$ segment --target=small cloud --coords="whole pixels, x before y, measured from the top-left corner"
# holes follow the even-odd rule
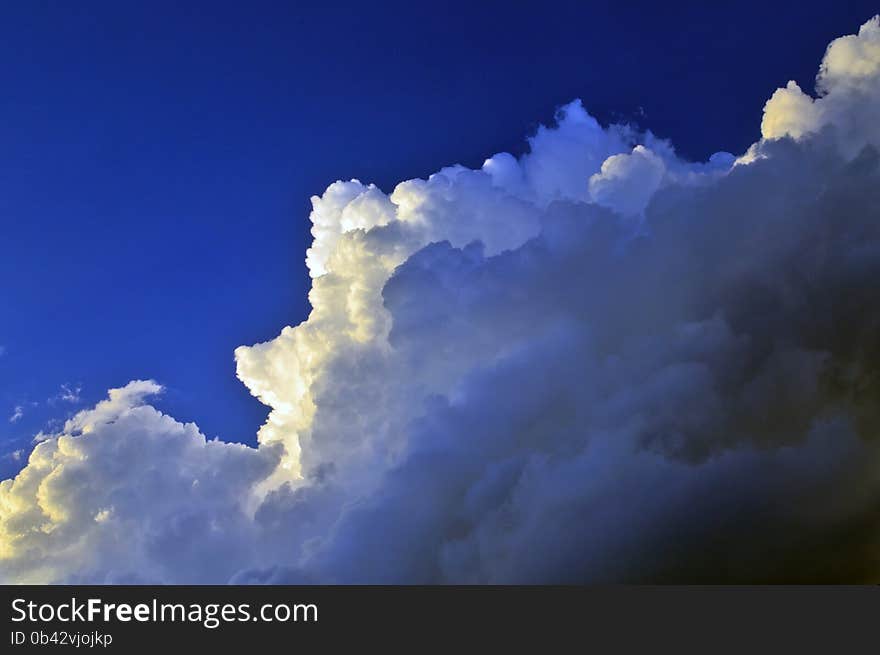
[[[22,405],[17,405],[14,409],[13,414],[10,416],[9,421],[11,423],[15,423],[19,421],[24,415],[24,409]]]
[[[21,462],[25,455],[25,449],[17,449],[6,453],[1,456],[0,455],[0,459],[5,460],[10,460],[16,462]]]
[[[60,399],[66,402],[77,403],[81,401],[80,395],[82,388],[80,385],[73,387],[66,385],[62,385],[62,390],[60,395]]]
[[[81,402],[81,397],[82,385],[76,385],[62,384],[59,393],[49,398],[47,402],[51,405],[53,405],[59,401],[74,404]]]

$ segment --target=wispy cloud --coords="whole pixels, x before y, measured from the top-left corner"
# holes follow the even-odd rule
[[[76,404],[81,402],[81,398],[82,386],[78,384],[74,385],[65,383],[61,385],[59,392],[47,399],[47,403],[51,405],[61,402],[72,404]]]
[[[82,388],[80,385],[74,387],[66,384],[61,386],[61,391],[59,395],[60,400],[70,403],[78,403],[81,399],[80,395]]]
[[[12,414],[8,419],[10,423],[16,423],[23,418],[24,414],[24,407],[21,405],[17,405],[14,409]]]
[[[10,452],[5,455],[4,454],[4,458],[10,459],[13,461],[17,462],[21,461],[25,453],[24,449],[17,449]]]

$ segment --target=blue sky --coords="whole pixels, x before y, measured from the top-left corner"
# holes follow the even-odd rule
[[[551,118],[556,107],[578,96],[601,121],[632,120],[673,141],[686,157],[703,158],[720,149],[738,153],[757,138],[763,102],[787,78],[809,89],[828,39],[851,31],[877,9],[873,2],[851,2],[821,7],[779,2],[715,8],[701,2],[651,9],[558,2],[549,12],[542,3],[380,3],[375,6],[286,3],[26,3],[7,4],[0,13],[0,218],[4,229],[0,249],[0,451],[19,449],[53,419],[62,419],[133,378],[155,378],[168,387],[158,405],[181,420],[196,420],[207,435],[251,443],[267,412],[234,377],[233,348],[270,339],[284,326],[306,318],[309,282],[303,260],[307,245],[309,200],[335,179],[357,177],[389,191],[397,181],[429,173],[448,163],[481,164],[487,152],[523,151],[522,133]],[[20,465],[4,458],[0,468],[3,478]],[[10,423],[17,406],[24,415]]]

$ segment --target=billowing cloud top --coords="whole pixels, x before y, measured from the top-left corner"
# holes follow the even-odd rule
[[[312,201],[313,243],[306,258],[313,281],[309,319],[268,342],[235,350],[239,379],[272,410],[255,448],[205,439],[196,426],[177,422],[147,404],[162,388],[154,382],[134,381],[38,444],[18,477],[0,482],[0,579],[11,582],[313,582],[880,581],[880,455],[877,444],[880,394],[880,22],[875,16],[855,34],[832,41],[821,65],[814,99],[792,82],[775,92],[765,106],[761,139],[739,158],[720,152],[701,165],[682,161],[668,142],[626,126],[603,127],[576,101],[560,109],[556,126],[538,129],[525,156],[493,155],[477,171],[458,166],[399,184],[390,194],[356,180],[335,183]]]

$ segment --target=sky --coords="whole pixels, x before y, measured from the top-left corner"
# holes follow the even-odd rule
[[[563,2],[550,9],[535,3],[386,3],[374,8],[334,3],[220,3],[19,3],[2,9],[0,129],[0,208],[5,234],[0,270],[3,287],[0,328],[0,441],[8,451],[20,448],[49,423],[103,397],[105,390],[137,377],[155,378],[168,387],[161,405],[185,420],[196,420],[208,435],[251,444],[267,412],[234,377],[233,348],[273,337],[279,325],[296,324],[307,316],[309,279],[301,256],[309,242],[309,199],[335,180],[356,177],[390,191],[400,179],[427,175],[447,164],[479,165],[487,153],[525,150],[524,134],[552,118],[556,108],[578,96],[600,121],[634,121],[673,141],[681,154],[699,160],[718,150],[739,152],[756,138],[762,104],[783,77],[809,89],[826,42],[871,15],[871,2],[820,4],[779,2],[714,8],[710,3],[610,6]],[[48,400],[63,394],[62,385],[80,390],[81,404]],[[18,464],[6,459],[0,469],[9,474]],[[10,424],[18,406],[24,416]]]
[[[181,425],[195,421],[203,436],[260,448],[210,451],[220,462],[199,480],[227,471],[236,505],[245,496],[267,516],[309,511],[341,519],[268,537],[248,522],[216,548],[239,566],[199,578],[359,580],[345,565],[357,526],[399,514],[411,460],[439,429],[441,444],[457,429],[503,425],[500,415],[474,419],[470,405],[507,365],[535,403],[543,396],[516,373],[517,357],[557,362],[562,343],[586,353],[583,335],[608,333],[633,310],[550,294],[542,310],[555,319],[538,331],[504,301],[507,287],[534,291],[528,302],[560,286],[563,273],[590,285],[554,238],[581,239],[551,202],[560,200],[618,214],[629,236],[608,237],[609,253],[653,228],[665,237],[656,248],[675,261],[690,242],[654,216],[705,212],[725,230],[723,207],[742,183],[745,199],[762,188],[759,173],[724,176],[736,155],[759,171],[775,162],[784,189],[816,179],[847,179],[809,136],[830,124],[849,134],[826,137],[849,163],[873,138],[871,113],[852,99],[845,51],[820,110],[785,83],[791,79],[809,95],[829,41],[857,30],[877,10],[870,2],[603,5],[587,3],[382,3],[376,7],[321,3],[29,3],[0,11],[0,153],[0,212],[5,232],[0,254],[0,479],[24,468],[36,434],[62,453],[66,438],[122,429],[171,440],[191,438],[189,428],[168,428],[150,412],[154,406]],[[511,559],[490,572],[473,562],[473,545],[457,544],[445,553],[440,575],[415,558],[410,569],[387,569],[372,560],[380,580],[522,580],[536,563]],[[175,580],[186,562],[162,559],[185,532],[145,529],[155,554],[140,572],[100,571],[51,558],[28,579]],[[546,474],[540,457],[521,465],[486,454],[486,470],[472,475],[477,505],[515,468],[522,487]],[[699,315],[715,346],[731,333],[763,336],[737,294],[718,281],[727,328]],[[688,427],[663,425],[641,439],[684,439],[682,449],[670,446],[669,460],[701,460],[716,444],[688,443]],[[307,541],[319,527],[332,533],[323,549],[297,562],[280,561],[281,543]],[[592,559],[534,573],[535,579],[568,579],[560,570],[593,580],[605,552]],[[734,403],[722,393],[736,374],[712,362],[721,390],[702,407],[753,405],[754,388]],[[757,388],[812,365],[785,351]],[[718,474],[740,480],[754,463],[738,449]],[[308,480],[350,476],[324,492],[283,479],[283,470]],[[630,300],[639,292],[615,259],[593,275],[613,273]],[[124,504],[103,499],[90,518],[103,526]],[[361,496],[374,499],[363,515],[340,514],[340,507]],[[794,139],[810,165],[791,173],[798,157],[773,142]],[[592,398],[589,383],[578,378],[568,411]],[[641,471],[612,447],[606,459],[633,477]],[[836,336],[800,346],[838,357]],[[171,488],[184,483],[184,464],[164,462]],[[698,313],[682,310],[668,321],[687,331]],[[567,334],[600,307],[610,319]],[[456,162],[484,176],[436,174]],[[257,538],[265,545],[257,562],[240,556]],[[501,330],[462,297],[493,308]],[[561,364],[545,375],[570,382],[578,375]],[[689,473],[669,473],[684,486],[707,484]],[[491,541],[488,524],[475,519],[474,539]],[[783,215],[809,212],[783,194]],[[427,279],[471,290],[443,295]],[[135,524],[167,527],[171,512]],[[366,346],[387,341],[400,361]],[[669,283],[709,302],[683,278]],[[628,269],[657,275],[651,258]],[[686,257],[680,275],[706,273]],[[309,492],[320,497],[311,510],[296,509]],[[770,424],[786,411],[754,410]],[[544,259],[546,277],[522,268]],[[623,363],[639,349],[613,347]],[[697,229],[696,244],[721,247]],[[746,428],[708,416],[737,435]],[[519,543],[534,545],[534,533],[524,530]],[[688,189],[711,187],[708,200]],[[774,215],[765,203],[749,213]],[[490,344],[506,344],[487,361]],[[536,236],[554,256],[530,244]]]

